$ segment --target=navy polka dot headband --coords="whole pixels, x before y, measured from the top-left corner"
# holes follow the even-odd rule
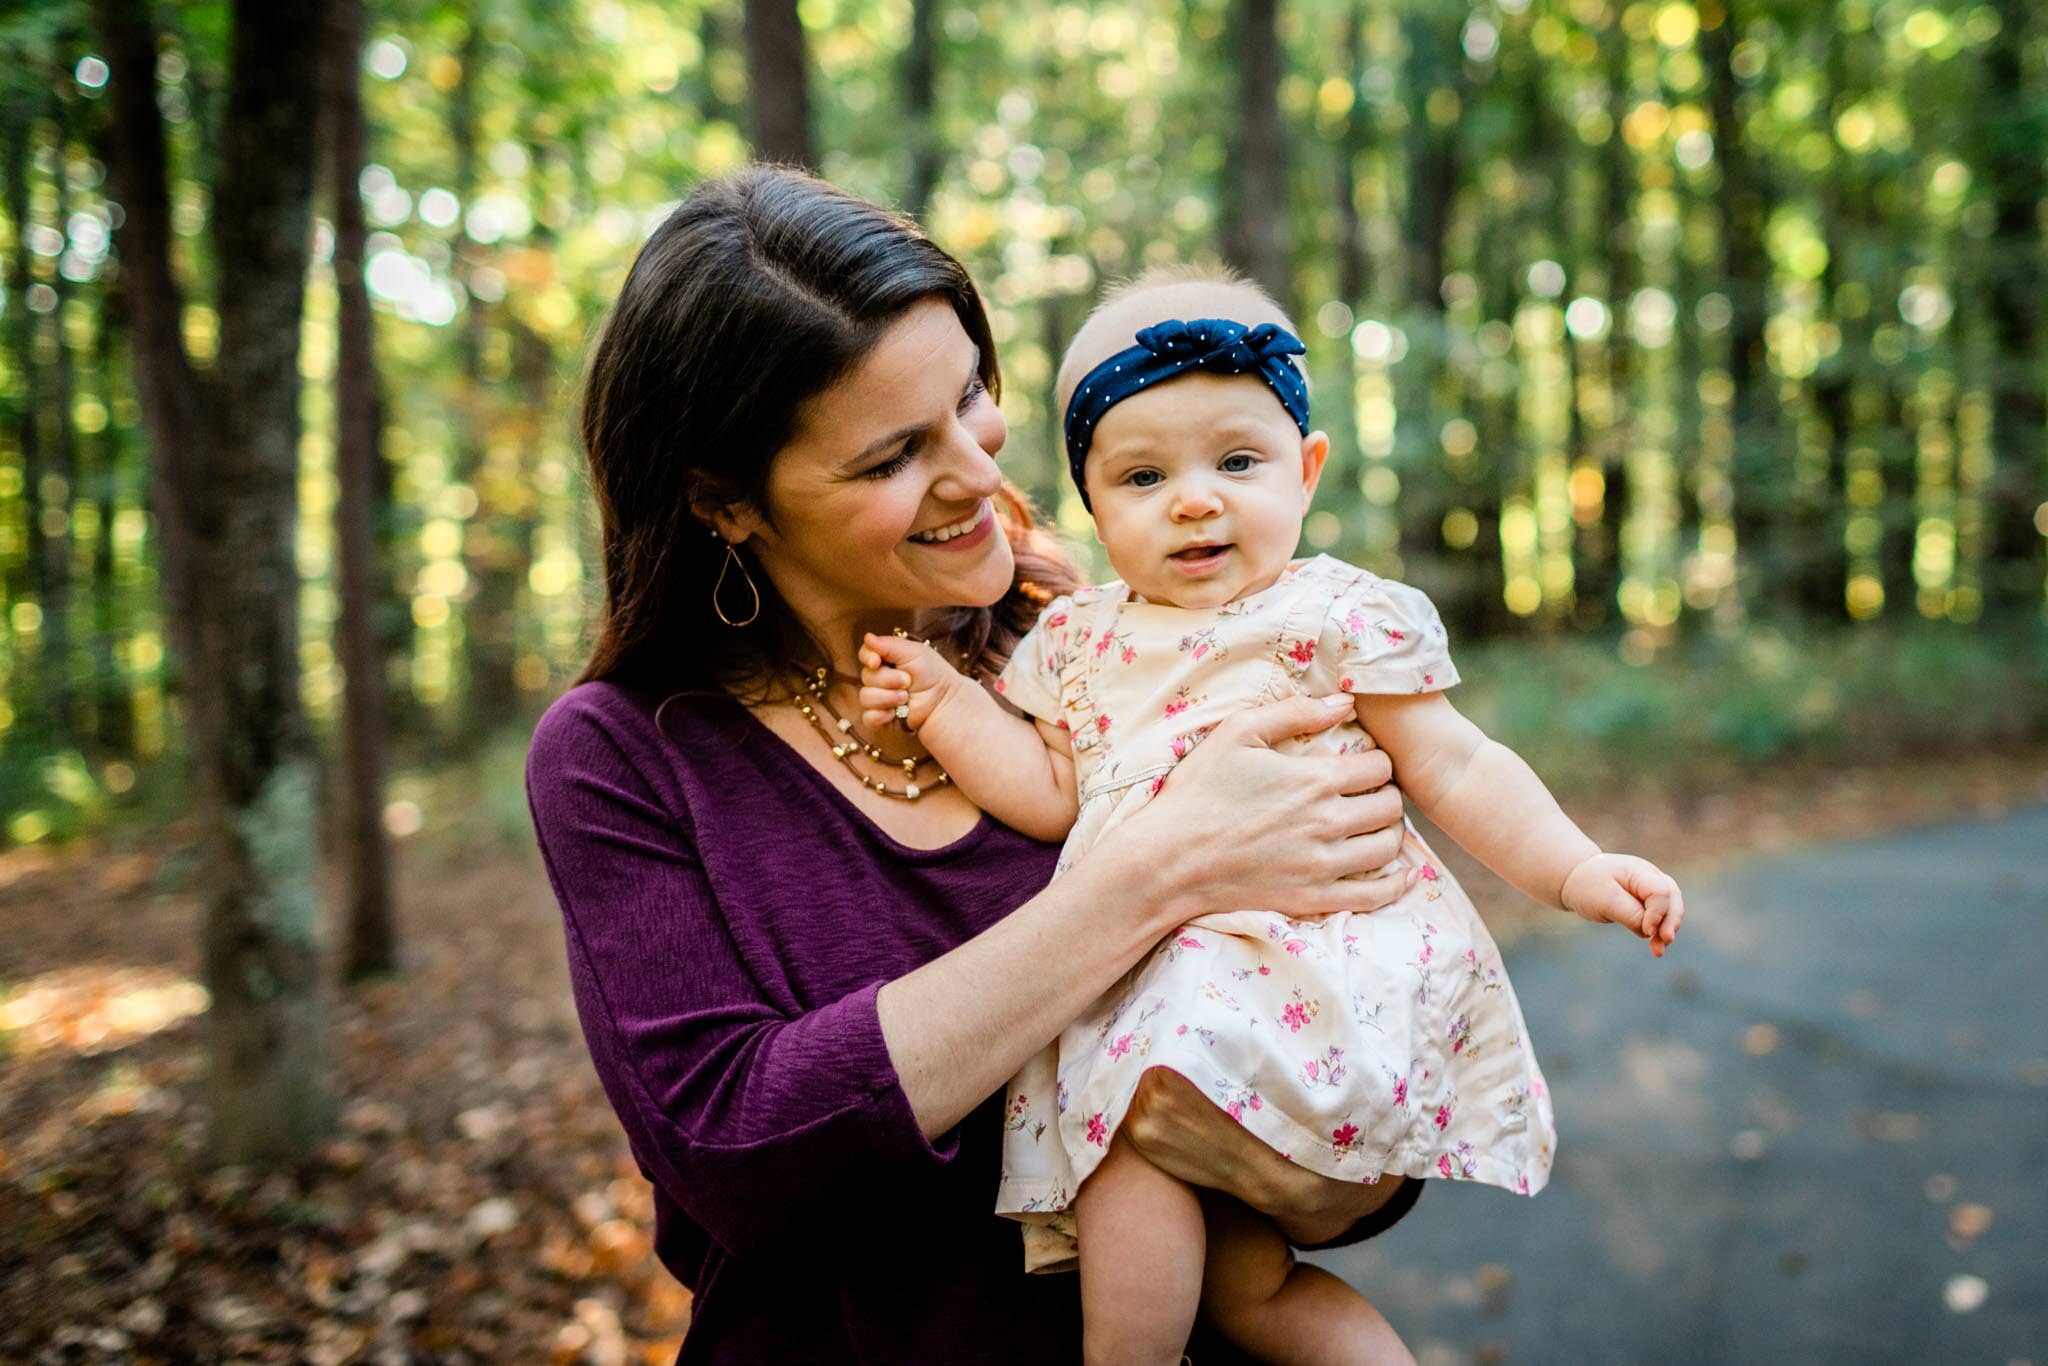
[[[1227,319],[1172,320],[1152,325],[1135,333],[1137,345],[1112,355],[1085,375],[1068,403],[1064,431],[1071,476],[1088,507],[1083,468],[1097,422],[1112,406],[1133,394],[1194,369],[1226,374],[1254,373],[1271,388],[1305,437],[1309,433],[1307,386],[1292,356],[1306,353],[1305,345],[1289,331],[1271,322],[1252,327]]]

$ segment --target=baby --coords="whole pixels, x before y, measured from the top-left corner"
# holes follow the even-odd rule
[[[1027,834],[1065,840],[1061,868],[1150,800],[1215,724],[1237,710],[1296,692],[1353,695],[1356,719],[1293,743],[1309,749],[1384,747],[1403,792],[1449,836],[1532,898],[1632,930],[1660,955],[1679,930],[1683,901],[1674,880],[1641,858],[1604,853],[1566,817],[1529,766],[1458,713],[1443,694],[1457,679],[1437,615],[1422,593],[1325,556],[1291,559],[1330,444],[1308,425],[1307,384],[1292,358],[1304,351],[1283,312],[1258,288],[1230,278],[1148,275],[1110,295],[1078,332],[1059,376],[1069,465],[1119,580],[1051,601],[994,686],[1020,717],[921,642],[869,634],[862,649],[864,721],[907,725],[978,805]],[[1142,1074],[1159,1066],[1182,1074],[1261,1140],[1297,1164],[1338,1180],[1398,1183],[1374,1223],[1391,1224],[1430,1178],[1472,1180],[1532,1195],[1547,1182],[1555,1136],[1548,1096],[1497,949],[1469,900],[1410,826],[1403,842],[1409,889],[1381,911],[1294,920],[1280,907],[1206,916],[1176,931],[1010,1082],[999,1211],[1024,1220],[1027,1269],[1063,1270],[1079,1260],[1087,1360],[1115,1364],[1177,1361],[1199,1305],[1236,1344],[1263,1359],[1344,1362],[1406,1358],[1392,1330],[1364,1298],[1293,1257],[1278,1227],[1230,1202],[1210,1202],[1152,1166],[1117,1132]]]

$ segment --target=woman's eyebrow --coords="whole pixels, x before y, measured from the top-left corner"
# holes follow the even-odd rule
[[[846,461],[843,467],[850,469],[922,429],[925,423],[911,423],[876,439]],[[979,374],[979,366],[981,355],[978,344],[971,344],[968,374],[970,380]],[[967,381],[963,381],[961,388],[965,389]]]

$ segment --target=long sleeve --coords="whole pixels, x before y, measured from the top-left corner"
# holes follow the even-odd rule
[[[787,1251],[818,1242],[820,1211],[945,1164],[956,1154],[956,1133],[935,1147],[920,1132],[886,1047],[875,1009],[879,978],[809,1010],[776,1004],[736,947],[733,922],[747,915],[746,888],[712,887],[688,812],[647,778],[653,761],[572,693],[542,718],[527,762],[527,791],[541,851],[562,912],[574,995],[592,1060],[642,1167],[684,1212],[730,1252]]]

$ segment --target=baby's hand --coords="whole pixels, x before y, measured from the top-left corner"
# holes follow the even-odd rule
[[[1595,923],[1611,922],[1622,925],[1650,942],[1652,954],[1660,957],[1676,937],[1685,911],[1681,892],[1675,881],[1652,863],[1635,856],[1604,853],[1585,859],[1566,876],[1561,895],[1564,907]]]
[[[944,701],[969,682],[930,645],[900,636],[866,633],[859,654],[862,686],[859,696],[863,724],[873,730],[899,721],[913,732],[925,724]]]

